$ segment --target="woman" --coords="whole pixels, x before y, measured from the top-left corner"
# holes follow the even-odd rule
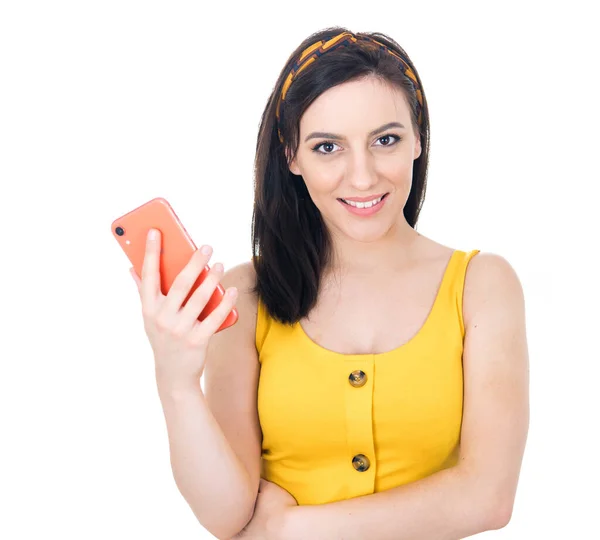
[[[192,283],[211,256],[199,249],[165,298],[158,289],[158,255],[161,242],[149,240],[141,282],[134,274],[141,295],[146,329],[155,355],[158,388],[167,421],[173,472],[177,485],[202,525],[219,538],[343,539],[461,538],[506,525],[510,519],[528,428],[528,364],[522,288],[512,266],[499,255],[449,248],[414,231],[426,188],[429,136],[429,111],[418,73],[404,49],[383,34],[353,34],[340,27],[310,35],[294,52],[283,69],[263,115],[257,144],[252,261],[223,272],[222,264],[214,264],[207,280],[181,309]],[[212,315],[200,324],[195,320],[219,281],[231,292]],[[234,304],[240,313],[236,326],[214,334]],[[205,393],[198,380],[205,373]]]

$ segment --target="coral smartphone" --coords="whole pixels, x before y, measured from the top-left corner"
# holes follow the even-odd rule
[[[161,233],[160,276],[161,292],[167,294],[173,282],[177,276],[186,265],[197,248],[186,230],[170,205],[164,198],[158,197],[147,202],[115,220],[111,225],[112,233],[129,259],[137,274],[141,277],[148,231],[152,228],[158,229]],[[203,321],[220,303],[224,295],[224,287],[219,283],[208,303],[198,317],[198,321]],[[234,324],[238,318],[238,311],[233,307],[232,310],[217,331],[218,332]],[[210,268],[208,264],[199,275],[190,292],[184,301],[183,306],[205,278]]]

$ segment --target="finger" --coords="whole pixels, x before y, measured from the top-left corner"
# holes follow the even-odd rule
[[[181,310],[181,317],[179,326],[179,330],[188,332],[196,323],[199,315],[202,312],[212,296],[222,277],[224,269],[222,263],[216,263],[208,272],[199,286],[190,297],[186,304]]]
[[[204,271],[212,253],[212,248],[209,246],[203,246],[200,250],[195,251],[186,265],[179,273],[173,282],[164,301],[163,309],[171,313],[178,313],[184,301],[187,297],[200,274]]]
[[[198,343],[206,340],[216,333],[231,311],[234,306],[238,295],[237,287],[230,287],[225,292],[225,294],[217,308],[212,311],[202,322],[198,323],[192,332],[192,341]]]
[[[150,308],[154,307],[160,292],[160,279],[159,268],[160,258],[159,258],[161,239],[159,230],[151,229],[147,237],[145,254],[142,268],[141,285],[141,293],[142,303],[146,306]],[[153,238],[151,233],[155,231],[155,237]]]
[[[141,294],[141,281],[136,272],[135,271],[134,266],[129,269],[130,274],[132,277],[139,293]]]

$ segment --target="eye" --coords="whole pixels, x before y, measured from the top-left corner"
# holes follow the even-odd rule
[[[320,154],[330,154],[334,153],[332,147],[338,146],[336,144],[330,141],[326,141],[321,143],[320,143],[313,147],[312,150]],[[325,151],[321,151],[318,149],[322,147],[327,150]]]
[[[378,138],[377,141],[384,141],[383,144],[378,145],[380,146],[392,146],[401,140],[400,136],[392,134],[387,134]]]

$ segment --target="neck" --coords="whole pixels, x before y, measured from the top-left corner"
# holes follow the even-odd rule
[[[339,231],[332,232],[333,256],[328,272],[334,273],[353,274],[375,274],[405,268],[414,261],[419,238],[422,237],[403,218],[389,230],[386,235],[371,241],[362,241],[343,234]]]

